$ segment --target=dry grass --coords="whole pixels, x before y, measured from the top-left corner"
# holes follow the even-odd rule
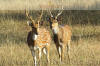
[[[71,56],[71,62],[69,63],[67,56],[67,50],[65,53],[65,61],[64,59],[63,63],[60,63],[57,51],[55,46],[53,42],[51,45],[50,52],[50,65],[53,66],[82,66],[80,65],[87,66],[91,66],[91,65],[95,66],[99,66],[100,64],[100,41],[99,43],[100,39],[100,26],[94,26],[88,25],[82,26],[78,25],[76,26],[72,26],[73,36],[73,38],[71,44],[71,53],[70,58]],[[26,22],[23,21],[22,23],[20,20],[20,22],[16,20],[15,22],[13,19],[8,19],[10,20],[1,20],[0,25],[0,66],[32,66],[33,64],[33,59],[30,51],[28,47],[26,42],[26,38],[28,33],[29,30],[30,32],[30,27],[27,26]],[[43,53],[43,55],[41,61],[42,66],[47,66],[46,57]]]

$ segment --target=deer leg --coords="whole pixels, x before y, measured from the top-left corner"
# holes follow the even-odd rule
[[[46,48],[43,48],[43,51],[46,56],[47,53]]]
[[[35,53],[34,47],[30,46],[29,47],[31,51],[31,53],[33,57],[34,63],[33,61],[34,65],[35,66],[37,66],[36,63],[37,65],[36,61],[37,61]]]
[[[47,59],[48,63],[50,63],[49,56],[49,46],[45,49],[47,49]]]
[[[41,54],[41,48],[39,48],[39,63],[38,61],[39,66],[41,66],[41,56],[42,52]]]
[[[35,61],[37,61],[35,51],[31,49],[31,51],[33,58],[34,62],[34,66],[37,66],[37,62]]]
[[[41,56],[41,48],[39,48],[39,62],[40,64]]]
[[[59,52],[58,51],[60,60],[61,62],[61,48],[60,45],[58,50]]]
[[[61,45],[60,47],[59,43],[57,43],[56,46],[57,51],[59,55],[60,60],[61,62]]]
[[[70,60],[70,41],[69,39],[67,47],[68,56],[69,62]]]
[[[65,46],[65,45],[61,47],[61,60],[62,62],[64,58]]]
[[[35,66],[37,66],[37,62],[36,53],[34,57],[34,62]]]

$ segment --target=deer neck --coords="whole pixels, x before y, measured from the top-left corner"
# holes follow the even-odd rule
[[[32,32],[32,40],[35,40],[33,41],[37,40],[38,34],[34,32]]]
[[[32,38],[34,39],[32,40],[36,40],[38,35],[36,34],[34,34]]]
[[[54,34],[58,34],[59,32],[59,28],[60,27],[56,26],[52,29]]]

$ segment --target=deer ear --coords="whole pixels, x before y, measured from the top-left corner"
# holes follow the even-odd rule
[[[31,21],[27,21],[27,24],[30,26],[32,26],[32,22]]]

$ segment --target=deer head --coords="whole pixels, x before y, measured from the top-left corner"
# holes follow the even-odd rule
[[[49,11],[50,13],[50,27],[53,28],[57,26],[58,26],[58,21],[57,20],[58,16],[62,14],[63,11],[61,11],[54,17],[52,13],[51,12],[52,11]]]
[[[28,22],[27,20],[27,24],[30,26],[31,26],[33,32],[37,34],[38,34],[39,25],[43,14],[43,9],[41,13],[41,14],[38,19],[38,21],[34,21],[36,20],[32,19],[32,16],[29,16],[29,12],[27,11],[25,11],[26,15],[29,20]]]

